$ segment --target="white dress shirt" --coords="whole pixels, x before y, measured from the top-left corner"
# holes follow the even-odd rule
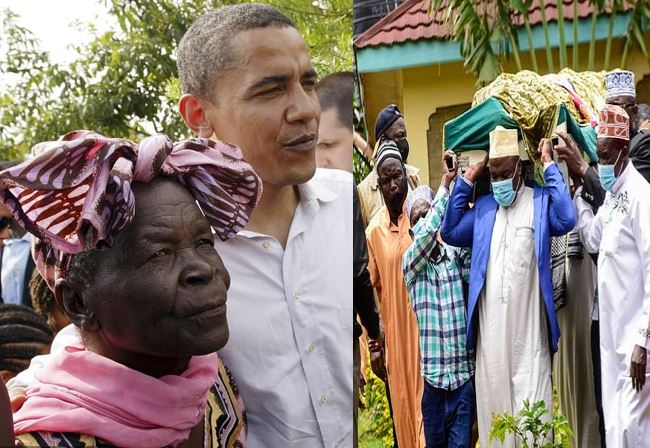
[[[25,289],[25,277],[28,257],[31,257],[31,235],[26,232],[21,238],[5,240],[2,257],[1,270],[2,298],[4,303],[21,305]]]
[[[250,447],[298,448],[352,446],[352,348],[353,326],[352,277],[352,175],[339,170],[319,169],[310,181],[298,187],[300,197],[285,249],[273,237],[243,230],[233,239],[215,244],[232,279],[227,301],[230,336],[228,343],[219,353],[238,385],[245,404],[248,420],[248,443]]]

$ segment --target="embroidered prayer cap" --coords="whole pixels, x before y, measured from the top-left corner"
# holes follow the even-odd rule
[[[625,140],[629,140],[629,117],[624,108],[616,105],[606,104],[600,112],[599,119],[599,123],[597,129],[597,138],[616,138]]]
[[[396,104],[390,104],[380,111],[377,117],[375,128],[375,140],[378,140],[386,131],[398,118],[403,117],[403,115],[399,109]]]
[[[518,133],[516,129],[506,129],[498,125],[489,135],[490,144],[489,157],[491,159],[504,157],[519,156]]]
[[[606,73],[605,78],[606,100],[618,96],[629,96],[636,97],[634,73],[630,71],[621,70],[617,70]]]
[[[433,205],[434,197],[434,193],[431,188],[427,185],[421,185],[412,190],[408,196],[406,205],[407,209],[407,217],[410,218],[412,207],[418,199],[422,199],[426,201],[430,206]]]
[[[390,158],[395,158],[403,163],[402,157],[399,151],[395,142],[391,140],[384,140],[379,147],[378,150],[377,160],[375,165],[377,172],[381,164]]]
[[[20,224],[36,238],[32,251],[37,268],[52,290],[58,278],[64,278],[74,255],[86,250],[110,247],[117,233],[133,220],[135,208],[135,200],[132,190],[132,182],[148,182],[158,176],[169,177],[178,181],[190,191],[215,232],[223,240],[231,238],[247,224],[251,211],[258,203],[262,190],[261,179],[244,159],[238,147],[205,139],[193,139],[174,144],[168,137],[159,134],[146,138],[138,145],[127,140],[107,138],[91,131],[74,131],[62,137],[60,141],[39,143],[34,150],[35,157],[0,173],[0,199],[12,212]]]

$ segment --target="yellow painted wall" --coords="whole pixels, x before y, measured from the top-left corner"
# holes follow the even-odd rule
[[[363,74],[361,78],[364,89],[364,102],[369,129],[374,131],[374,122],[378,113],[384,106],[393,102],[398,104],[405,116],[410,148],[409,162],[421,169],[420,176],[423,182],[430,182],[435,188],[440,178],[439,164],[434,161],[430,165],[427,144],[427,131],[429,127],[429,118],[438,108],[470,103],[476,89],[474,76],[466,73],[461,62],[379,73]],[[627,69],[635,72],[637,82],[650,73],[649,63],[639,50],[634,50],[628,57]],[[620,59],[623,52],[623,38],[613,42],[610,65],[620,65]],[[601,42],[596,47],[595,67],[597,71],[604,66],[605,42]],[[589,45],[580,45],[579,70],[587,70]],[[536,50],[539,74],[548,74],[545,51]],[[523,68],[532,70],[530,53],[524,53],[520,55]],[[505,72],[517,72],[516,66],[512,57],[502,65]],[[559,50],[552,51],[555,71],[559,71]],[[571,67],[573,60],[572,46],[567,51],[568,62]],[[438,168],[429,173],[429,165]],[[650,35],[646,39],[648,48],[650,48]],[[434,156],[439,160],[442,149]]]
[[[474,77],[470,74],[465,73],[461,62],[436,66],[429,66],[403,70],[403,95],[404,107],[403,112],[405,116],[410,148],[409,162],[421,169],[420,178],[425,184],[430,178],[427,145],[427,131],[429,127],[429,118],[431,114],[435,113],[437,108],[471,102],[475,90],[474,85]]]
[[[403,83],[400,71],[388,71],[384,72],[367,74],[361,74],[361,81],[363,90],[364,106],[370,143],[374,146],[374,128],[377,115],[384,107],[390,104],[397,104],[401,111],[403,107],[402,95],[403,87]]]

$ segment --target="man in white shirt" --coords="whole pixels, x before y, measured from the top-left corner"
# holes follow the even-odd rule
[[[31,235],[26,232],[19,238],[13,238],[4,240],[1,259],[0,279],[3,303],[14,304],[32,307],[31,298],[28,287],[31,276],[35,266],[31,254]]]
[[[597,144],[600,183],[607,192],[604,204],[599,209],[595,216],[592,209],[577,191],[575,197],[580,237],[586,249],[593,253],[598,252],[598,276],[602,394],[607,447],[643,446],[650,435],[650,422],[647,416],[650,405],[650,387],[645,386],[648,375],[646,350],[650,345],[648,326],[650,307],[650,206],[650,186],[634,167],[629,158],[629,118],[624,109],[615,105],[606,105],[600,115]]]
[[[250,447],[321,447],[352,446],[352,249],[352,175],[336,170],[316,170],[315,155],[320,108],[314,87],[318,80],[305,43],[292,22],[269,5],[239,4],[208,12],[192,25],[178,46],[178,66],[183,92],[179,108],[187,126],[197,135],[238,145],[263,180],[263,195],[246,228],[231,240],[216,245],[232,279],[228,300],[229,342],[220,354],[240,387],[248,415],[248,442]]]

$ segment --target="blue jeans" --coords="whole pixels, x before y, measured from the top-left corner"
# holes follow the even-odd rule
[[[445,447],[456,448],[469,448],[471,441],[471,434],[474,406],[474,387],[472,378],[457,389],[450,391],[433,387],[424,380],[424,388],[422,402],[422,409],[426,448],[441,448]]]

